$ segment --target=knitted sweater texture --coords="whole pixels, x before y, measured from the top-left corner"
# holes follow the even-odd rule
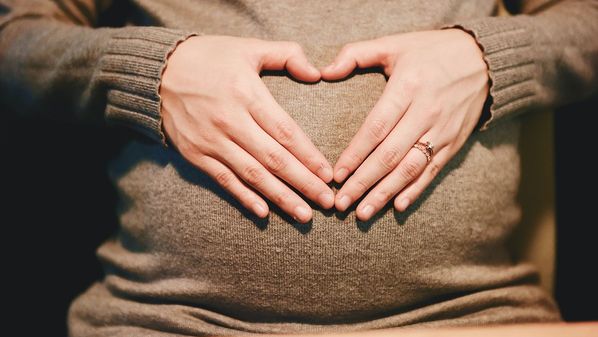
[[[591,95],[598,86],[598,1],[530,1],[507,3],[513,15],[497,17],[497,5],[493,0],[457,1],[445,0],[367,1],[151,0],[117,1],[96,0],[0,1],[0,6],[0,101],[3,107],[27,117],[116,124],[130,128],[131,138],[109,165],[109,172],[120,197],[118,211],[120,226],[118,233],[99,247],[97,254],[105,269],[105,276],[73,301],[68,314],[70,336],[189,336],[258,333],[345,331],[404,326],[450,326],[495,323],[557,321],[561,318],[552,298],[538,287],[535,267],[513,260],[506,243],[521,217],[517,197],[520,174],[518,144],[520,122],[516,115],[553,107]],[[474,35],[483,51],[491,79],[489,118],[442,171],[420,199],[406,213],[395,212],[391,203],[369,222],[357,221],[353,207],[344,213],[315,207],[313,221],[307,226],[295,223],[270,203],[273,213],[265,221],[255,218],[205,174],[195,168],[171,147],[165,146],[161,129],[159,84],[169,53],[182,41],[194,34],[227,35],[299,42],[316,67],[330,63],[343,44],[397,33],[441,28],[454,25]],[[337,160],[382,92],[387,81],[381,73],[365,71],[341,81],[304,84],[279,74],[265,74],[261,77],[280,105],[293,117],[332,164]]]

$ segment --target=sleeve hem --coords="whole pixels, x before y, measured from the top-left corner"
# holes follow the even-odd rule
[[[523,24],[511,17],[488,17],[450,25],[443,27],[443,29],[454,28],[463,30],[473,36],[483,52],[484,60],[488,66],[490,82],[489,95],[489,101],[482,115],[486,119],[481,121],[479,130],[484,131],[491,127],[498,121],[508,116],[513,116],[520,112],[537,104],[540,99],[537,90],[537,67],[534,61],[532,41],[528,31]]]
[[[168,147],[166,136],[163,129],[161,112],[162,102],[159,92],[162,76],[168,58],[178,45],[190,37],[200,35],[200,33],[183,31],[158,27],[124,27],[112,36],[106,52],[101,58],[99,70],[102,81],[107,87],[107,103],[105,113],[107,122],[128,126],[161,143],[164,147]]]

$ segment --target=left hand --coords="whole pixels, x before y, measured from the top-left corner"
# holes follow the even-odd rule
[[[376,184],[355,210],[359,220],[368,220],[392,198],[397,211],[403,211],[417,199],[438,173],[461,148],[478,123],[489,88],[488,70],[481,50],[472,36],[460,29],[447,29],[399,34],[366,41],[351,43],[344,46],[332,64],[322,69],[322,78],[326,80],[336,80],[346,77],[356,68],[382,67],[388,78],[385,90],[346,149],[342,153],[334,167],[334,181],[343,182],[349,174],[354,173],[336,194],[335,205],[338,210],[344,211],[371,187]],[[412,147],[416,142],[429,142],[435,147],[429,164],[424,152]]]

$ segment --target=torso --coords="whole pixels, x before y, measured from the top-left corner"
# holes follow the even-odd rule
[[[336,324],[373,324],[378,327],[437,321],[456,324],[465,317],[461,322],[558,320],[558,313],[549,298],[535,284],[535,269],[513,262],[504,244],[521,217],[516,200],[519,180],[518,121],[513,118],[486,131],[474,133],[464,147],[407,213],[396,213],[390,203],[381,214],[365,224],[356,220],[354,211],[339,213],[315,208],[313,223],[306,229],[275,210],[266,222],[255,219],[208,177],[185,161],[179,154],[148,141],[132,140],[111,164],[110,174],[121,196],[120,213],[121,230],[115,240],[106,242],[99,250],[99,256],[106,267],[107,277],[102,285],[114,296],[139,303],[180,305],[182,312],[194,312],[188,323],[201,316],[207,322],[223,315],[237,323],[213,323],[238,329],[233,325],[248,321],[254,331],[278,331],[267,322],[293,322],[299,325],[284,326],[293,331],[309,330],[308,326]],[[248,36],[279,40],[296,40],[304,45],[307,55],[317,66],[327,64],[344,43],[413,30],[432,29],[459,19],[493,14],[493,1],[433,1],[372,1],[300,1],[296,2],[242,1],[177,1],[138,1],[141,7],[160,8],[161,17],[155,19],[166,26],[197,30],[207,34]],[[292,115],[330,162],[334,163],[384,89],[385,77],[372,71],[335,83],[302,84],[283,76],[266,75],[262,78],[281,106]]]

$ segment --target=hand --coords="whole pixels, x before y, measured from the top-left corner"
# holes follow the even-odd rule
[[[332,181],[332,167],[296,123],[277,103],[259,76],[260,70],[278,70],[287,68],[291,75],[300,80],[308,82],[319,81],[320,72],[308,62],[300,46],[292,42],[274,42],[252,39],[223,36],[200,36],[190,38],[180,44],[169,58],[161,82],[163,127],[168,140],[187,160],[216,181],[244,206],[260,217],[268,215],[268,205],[252,188],[258,191],[300,222],[308,222],[312,217],[312,210],[306,202],[282,182],[286,181],[307,197],[325,208],[334,206],[334,194],[326,183]]]
[[[395,196],[394,205],[397,211],[404,211],[425,189],[437,174],[458,151],[472,132],[480,117],[484,102],[488,94],[488,71],[481,51],[472,36],[458,29],[449,29],[401,34],[346,45],[340,52],[333,63],[320,71],[324,80],[335,80],[346,77],[355,68],[382,67],[389,80],[383,93],[348,146],[343,152],[334,167],[334,180],[342,183],[350,173],[355,172],[336,194],[335,204],[337,209],[344,211],[371,187],[376,184],[356,208],[357,218],[367,220]],[[429,141],[435,147],[429,164],[424,152],[412,147],[418,141],[425,143]]]

